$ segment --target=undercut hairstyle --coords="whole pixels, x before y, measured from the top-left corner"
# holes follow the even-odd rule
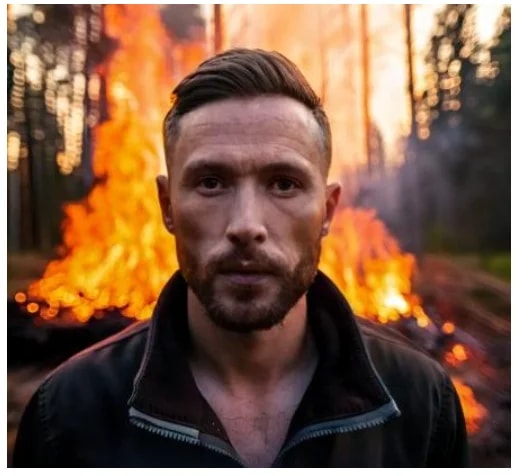
[[[249,99],[264,96],[281,96],[291,98],[305,105],[311,112],[321,131],[321,146],[324,174],[328,175],[331,159],[331,129],[320,99],[296,65],[280,53],[254,49],[234,48],[214,56],[200,64],[197,69],[183,79],[172,92],[173,103],[164,120],[163,131],[166,161],[170,172],[170,162],[173,157],[173,149],[180,132],[180,118],[189,112],[209,103],[227,99]]]

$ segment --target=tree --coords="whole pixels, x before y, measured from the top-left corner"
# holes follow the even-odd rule
[[[31,13],[16,19],[10,18],[8,42],[8,129],[11,139],[8,148],[8,217],[9,223],[8,248],[51,250],[60,240],[61,203],[84,195],[88,188],[88,131],[92,124],[83,123],[78,131],[75,125],[73,142],[82,141],[80,150],[75,151],[79,163],[76,167],[65,167],[56,160],[61,152],[66,152],[66,134],[71,122],[77,124],[76,120],[65,122],[73,112],[71,107],[63,107],[63,102],[87,111],[92,103],[88,96],[88,86],[89,74],[100,57],[92,46],[102,40],[99,10],[101,6],[87,5],[34,5]],[[73,79],[84,79],[82,89],[75,85],[81,83]],[[70,174],[65,179],[63,173]]]
[[[475,36],[475,8],[471,5],[448,5],[438,14],[434,34],[431,40],[427,57],[428,87],[417,107],[418,137],[416,144],[416,155],[420,165],[424,182],[420,184],[424,199],[424,209],[427,237],[438,238],[439,243],[450,251],[477,251],[508,250],[510,245],[510,109],[510,9],[505,9],[501,17],[498,35],[493,45],[480,45]]]

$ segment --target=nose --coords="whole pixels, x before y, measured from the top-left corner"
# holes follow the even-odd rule
[[[266,241],[267,235],[267,230],[263,220],[263,198],[262,201],[252,186],[243,186],[236,191],[233,204],[231,207],[229,220],[226,232],[227,239],[235,245],[242,246],[247,246],[253,244],[260,244]]]

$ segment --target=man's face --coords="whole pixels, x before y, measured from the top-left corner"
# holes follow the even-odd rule
[[[171,160],[170,177],[158,177],[159,196],[165,225],[175,236],[179,266],[190,288],[216,324],[230,331],[247,332],[267,329],[279,323],[294,304],[303,296],[315,275],[320,254],[321,237],[328,228],[340,191],[338,185],[326,186],[319,128],[310,111],[303,105],[291,99],[282,97],[262,97],[250,99],[231,99],[205,105],[185,115],[180,121],[180,131]]]

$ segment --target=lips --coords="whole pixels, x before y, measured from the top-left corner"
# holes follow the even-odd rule
[[[226,272],[222,273],[222,276],[233,285],[246,286],[254,286],[260,284],[268,278],[271,274],[261,272],[257,272],[251,271],[251,272],[247,271],[236,271]]]
[[[224,282],[232,286],[239,287],[252,287],[262,285],[269,279],[274,276],[281,274],[277,263],[268,256],[264,254],[256,254],[252,257],[248,256],[238,256],[232,255],[220,256],[214,264],[213,270],[215,274],[222,278]]]
[[[223,260],[220,260],[216,267],[217,272],[223,274],[253,275],[267,275],[276,274],[277,270],[273,264],[269,259],[265,259],[241,260],[236,260],[227,259]]]

